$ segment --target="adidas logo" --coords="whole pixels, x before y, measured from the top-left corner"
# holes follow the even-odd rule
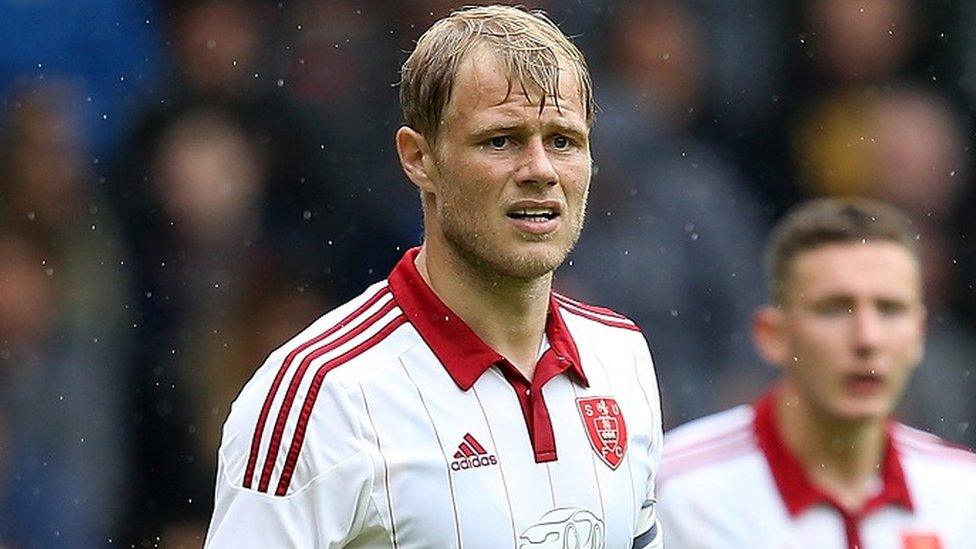
[[[463,442],[459,445],[458,450],[454,455],[454,459],[451,464],[452,471],[458,471],[487,466],[497,465],[497,459],[495,455],[490,455],[469,432],[463,438]]]

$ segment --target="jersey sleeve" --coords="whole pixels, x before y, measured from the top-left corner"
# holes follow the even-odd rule
[[[373,460],[363,436],[361,414],[341,386],[326,379],[317,389],[311,384],[298,386],[289,404],[287,383],[281,383],[276,393],[268,380],[278,369],[271,359],[246,386],[233,406],[225,426],[219,454],[215,506],[205,545],[212,548],[237,547],[343,547],[369,526],[376,514],[371,508],[372,484],[375,470]]]
[[[651,474],[647,480],[644,502],[638,515],[637,525],[632,549],[660,549],[664,547],[664,537],[658,515],[655,485],[663,451],[663,426],[660,399],[653,362],[646,340],[641,336],[635,355],[638,383],[644,393],[644,397],[650,410],[652,425],[652,439],[649,449],[649,460],[651,464]]]
[[[342,547],[361,530],[369,500],[368,479],[365,473],[370,466],[365,452],[360,452],[337,464],[330,470],[320,475],[306,487],[288,496],[274,496],[243,487],[228,476],[222,457],[219,468],[214,515],[207,536],[206,547],[216,548],[261,547]]]

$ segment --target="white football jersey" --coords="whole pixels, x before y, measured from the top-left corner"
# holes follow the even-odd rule
[[[884,461],[877,479],[878,493],[857,513],[843,512],[837,502],[813,484],[795,456],[784,446],[776,426],[773,401],[776,393],[767,394],[754,406],[744,405],[688,423],[668,433],[658,486],[660,520],[668,532],[668,549],[976,549],[976,455],[966,449],[952,446],[937,437],[891,421]]]
[[[543,348],[532,380],[527,380],[510,363],[487,345],[435,296],[414,267],[415,248],[402,259],[386,281],[373,285],[361,296],[322,317],[267,359],[238,397],[225,424],[220,451],[215,509],[206,540],[209,547],[395,547],[540,549],[554,547],[595,548],[662,547],[662,535],[656,521],[654,483],[662,449],[660,403],[651,359],[645,340],[633,322],[610,310],[586,305],[557,294],[551,296]]]

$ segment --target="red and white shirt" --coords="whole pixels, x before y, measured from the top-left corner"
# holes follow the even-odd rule
[[[848,513],[830,496],[813,484],[798,460],[782,442],[776,423],[773,392],[751,406],[743,405],[681,426],[667,434],[658,488],[660,520],[668,532],[668,549],[745,549],[970,549],[976,547],[976,456],[971,451],[951,445],[929,434],[892,421],[889,427],[884,461],[877,480],[878,492],[858,513]]]
[[[661,547],[662,536],[656,520],[653,489],[662,446],[660,403],[651,359],[644,337],[630,320],[609,310],[586,305],[552,293],[544,343],[532,380],[525,379],[509,362],[487,345],[435,296],[414,267],[415,248],[400,261],[387,280],[373,285],[361,296],[322,317],[271,355],[240,393],[225,424],[220,452],[215,510],[206,540],[209,547],[405,547],[468,548]]]

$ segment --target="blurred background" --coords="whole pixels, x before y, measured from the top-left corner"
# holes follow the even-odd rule
[[[0,547],[199,547],[211,509],[219,429],[238,390],[271,350],[321,314],[385,275],[403,251],[421,239],[419,198],[399,170],[392,139],[400,119],[395,81],[415,38],[457,4],[433,0],[0,0]],[[858,194],[886,199],[911,212],[924,250],[930,326],[927,355],[912,384],[901,414],[907,421],[958,443],[976,444],[976,290],[976,232],[973,139],[976,72],[976,1],[922,0],[550,0],[523,4],[545,9],[584,50],[592,67],[599,110],[593,137],[595,169],[587,228],[579,246],[558,274],[557,285],[571,295],[617,309],[642,324],[655,354],[668,427],[758,396],[776,373],[753,353],[748,331],[751,311],[764,300],[760,246],[770,226],[789,206],[807,197]]]

